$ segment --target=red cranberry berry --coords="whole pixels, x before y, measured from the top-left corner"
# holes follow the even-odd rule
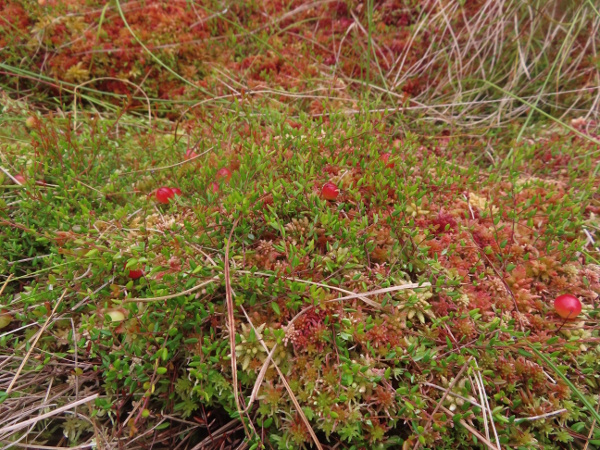
[[[26,180],[24,176],[22,174],[18,174],[14,176],[14,179],[21,185],[22,185],[26,184]]]
[[[556,311],[558,315],[565,319],[574,319],[581,313],[582,309],[582,305],[579,299],[573,295],[569,294],[564,294],[557,297],[554,302],[554,306]]]
[[[162,187],[157,190],[155,195],[156,197],[157,202],[164,204],[168,204],[171,198],[173,198],[175,194],[171,188],[166,187]]]
[[[142,277],[144,273],[143,272],[141,269],[136,269],[138,270],[130,270],[129,273],[129,278],[134,279],[138,279]]]
[[[336,200],[340,192],[338,188],[335,184],[331,182],[328,182],[323,185],[321,194],[324,199],[333,201]]]
[[[229,182],[230,179],[232,175],[231,171],[228,168],[224,167],[219,170],[216,175],[217,179],[223,179],[226,181],[224,182]]]

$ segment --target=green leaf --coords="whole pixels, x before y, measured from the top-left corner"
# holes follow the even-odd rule
[[[88,251],[85,255],[86,258],[94,256],[99,253],[99,250],[97,249],[93,249],[89,251]]]
[[[274,311],[277,315],[279,315],[281,314],[279,306],[276,302],[271,302],[271,306]]]

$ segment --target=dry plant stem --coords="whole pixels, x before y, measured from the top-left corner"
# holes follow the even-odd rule
[[[92,395],[80,400],[61,407],[42,415],[32,419],[0,429],[0,436],[10,432],[16,431],[23,428],[27,427],[40,421],[56,415],[82,404],[87,403],[98,398],[99,394],[94,394]]]
[[[265,375],[277,347],[277,343],[276,342],[271,350],[270,350],[263,344],[268,353],[267,357],[265,360],[257,377],[257,379],[253,387],[249,401],[244,411],[248,411],[251,407],[253,403],[256,399]],[[244,309],[244,313],[248,319],[249,322],[254,329],[253,325],[250,321],[247,314]],[[262,338],[261,341],[262,344]]]
[[[472,358],[469,357],[459,372],[454,378],[447,388],[442,396],[424,427],[423,433],[427,432],[432,422],[437,411],[442,408],[449,412],[453,416],[454,414],[442,406],[443,403],[450,392],[459,380],[464,372],[466,371]],[[418,439],[413,448],[413,450],[418,450],[421,444]]]
[[[561,414],[567,411],[567,409],[562,409],[545,414],[534,416],[515,419],[515,423],[519,423],[522,421],[533,421],[543,419],[557,415]]]
[[[489,415],[491,427],[494,434],[494,437],[499,450],[501,450],[501,447],[496,427],[492,413],[492,410],[489,404],[483,381],[483,378],[480,372],[477,372],[476,377],[478,377],[482,392],[484,401],[488,415]]]
[[[14,274],[10,274],[3,284],[1,289],[0,290],[0,294],[1,296],[6,287],[12,278],[13,278]]]
[[[485,394],[482,389],[479,383],[479,379],[475,376],[475,382],[469,374],[469,380],[472,386],[476,387],[479,395],[480,401],[482,405],[482,411],[484,428],[486,439],[490,439],[488,419],[487,406],[485,402],[484,396]]]
[[[13,182],[19,186],[22,185],[16,178],[11,175],[9,171],[7,171],[4,167],[0,166],[0,170],[5,173],[5,175],[9,177]]]
[[[31,450],[68,450],[76,450],[97,447],[98,443],[93,441],[88,443],[79,445],[74,447],[61,447],[49,446],[33,444],[11,443],[10,445],[17,447],[24,448]]]
[[[596,419],[595,417],[590,428],[586,442],[585,446],[584,446],[583,450],[587,450],[589,446],[590,440],[593,434],[594,429],[596,425]],[[596,412],[598,412],[600,408],[600,396],[596,407]]]
[[[260,272],[255,272],[243,270],[237,270],[236,272],[245,274],[256,275],[264,277],[277,277],[286,280],[309,284],[318,286],[344,293],[349,295],[331,300],[329,301],[333,302],[353,299],[357,298],[361,300],[365,303],[378,309],[382,309],[382,305],[366,297],[376,295],[408,289],[412,289],[431,286],[429,282],[421,283],[409,283],[405,284],[363,293],[354,293],[345,289],[325,284],[292,277],[280,277],[275,274],[271,274]]]
[[[499,450],[501,448],[500,444],[492,413],[487,397],[484,384],[483,382],[483,378],[479,369],[475,374],[475,379],[479,387],[481,394],[482,402],[485,406],[484,410],[484,414],[488,414],[489,416],[491,427],[494,434],[494,437]],[[475,364],[478,369],[477,361],[475,361]]]
[[[36,345],[39,339],[43,333],[50,322],[51,319],[67,292],[67,289],[65,289],[53,309],[51,313],[48,317],[42,328],[40,329],[32,343],[30,348],[18,369],[6,392],[6,395],[10,393],[20,374]]]
[[[211,147],[200,154],[188,159],[172,165],[146,169],[137,170],[128,172],[121,174],[123,176],[136,173],[149,172],[153,172],[165,170],[180,166],[194,161],[207,153],[215,147]]]
[[[198,290],[211,283],[218,281],[219,278],[215,276],[212,278],[191,288],[181,292],[164,296],[159,297],[143,298],[128,298],[123,300],[123,303],[131,302],[135,301],[140,302],[149,302],[165,300],[179,297],[185,295],[187,295]]]
[[[222,426],[214,432],[210,433],[211,434],[198,444],[189,450],[200,450],[204,448],[208,445],[212,443],[217,438],[224,434],[224,433],[235,426],[239,421],[238,419],[234,419]]]
[[[471,426],[464,421],[464,419],[460,419],[459,422],[462,426],[470,432],[480,440],[487,446],[489,450],[497,450],[497,447],[487,439]],[[440,408],[447,414],[452,418],[456,415],[446,407],[440,405]]]
[[[123,79],[111,77],[101,77],[99,78],[95,78],[91,80],[82,83],[78,85],[74,88],[74,101],[73,99],[74,118],[73,116],[74,121],[73,125],[75,130],[77,127],[77,91],[79,88],[96,81],[105,80],[111,80],[123,82],[129,84],[133,86],[139,90],[146,99],[148,108],[148,116],[149,126],[151,126],[152,121],[151,108],[151,104],[149,98],[142,88],[136,84],[130,81]]]
[[[275,368],[298,412],[316,446],[320,450],[324,450],[320,443],[309,422],[296,397],[283,374],[275,362],[276,361],[270,361]],[[269,355],[266,361],[268,363],[271,358],[276,346],[270,352],[263,339],[260,339],[260,342],[263,347],[269,354]],[[251,326],[257,336],[259,335],[251,320],[244,308],[241,307],[244,314],[248,322]],[[256,385],[260,385],[261,379],[257,379]],[[261,374],[263,371],[261,368]]]
[[[483,408],[480,404],[460,395],[453,392],[447,391],[447,389],[432,383],[428,382],[424,382],[423,385],[435,388],[441,391],[448,392],[448,395],[458,398],[462,399],[462,400],[471,404],[474,406],[478,407],[483,409]]]
[[[244,414],[239,397],[236,355],[235,349],[236,345],[235,340],[235,323],[234,310],[235,308],[231,286],[229,261],[230,245],[233,233],[239,221],[239,217],[233,224],[228,238],[225,250],[224,272],[227,308],[227,313],[229,333],[229,341],[230,345],[232,378],[235,404],[246,434],[249,438],[251,435],[247,427],[242,418]],[[248,418],[249,425],[256,435],[256,431],[249,417]]]

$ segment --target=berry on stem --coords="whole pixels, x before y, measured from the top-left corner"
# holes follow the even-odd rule
[[[336,200],[339,194],[339,190],[337,186],[333,183],[332,182],[328,182],[323,185],[321,194],[324,199],[334,201],[332,200]]]
[[[170,199],[174,197],[175,194],[171,188],[166,187],[162,187],[158,189],[157,190],[155,196],[158,203],[167,204],[169,203]]]
[[[144,273],[143,272],[141,269],[137,269],[133,270],[130,270],[129,273],[129,278],[134,279],[138,279],[142,277]]]
[[[217,179],[223,179],[226,181],[224,182],[229,182],[230,179],[232,175],[231,171],[226,167],[223,167],[218,171],[216,175]]]
[[[14,178],[20,185],[24,185],[26,184],[26,180],[24,176],[22,174],[18,174],[14,176]]]
[[[579,299],[573,295],[569,294],[564,294],[557,297],[554,302],[554,306],[556,311],[558,315],[565,319],[574,319],[581,313],[582,309],[582,305]]]
[[[134,280],[141,278],[144,274],[144,271],[141,269],[130,269],[128,272],[128,277]],[[125,270],[127,270],[127,263],[125,263],[124,266]]]

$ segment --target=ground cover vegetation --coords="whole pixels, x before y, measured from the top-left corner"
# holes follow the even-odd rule
[[[600,249],[599,9],[593,1],[293,1],[285,2],[0,0],[0,423],[2,448],[355,449],[600,448],[600,344],[599,337]]]

